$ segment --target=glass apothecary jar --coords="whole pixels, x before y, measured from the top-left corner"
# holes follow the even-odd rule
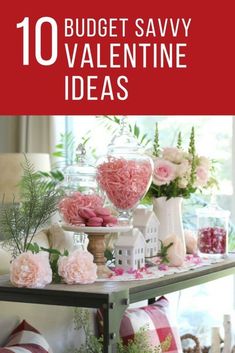
[[[228,252],[228,225],[230,213],[229,211],[221,209],[214,203],[213,203],[206,207],[196,210],[197,218],[198,247],[199,254],[203,256],[216,257],[225,257]]]
[[[99,189],[96,179],[96,170],[94,166],[92,166],[86,156],[86,151],[84,146],[80,144],[77,149],[76,154],[76,163],[72,165],[68,166],[64,169],[64,180],[58,187],[62,196],[59,205],[59,211],[65,223],[78,226],[85,226],[88,220],[93,216],[92,209],[103,207],[104,201],[103,193]]]
[[[108,199],[119,213],[118,218],[119,225],[131,224],[132,212],[146,193],[150,185],[152,179],[153,163],[150,157],[146,155],[141,147],[137,142],[130,132],[126,117],[122,117],[120,123],[120,128],[108,146],[107,155],[99,160],[97,164],[97,180],[100,187],[105,193]]]

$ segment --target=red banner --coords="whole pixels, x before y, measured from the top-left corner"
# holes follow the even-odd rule
[[[234,1],[214,1],[158,0],[132,3],[121,0],[117,2],[105,1],[39,1],[22,0],[17,2],[7,1],[0,15],[1,45],[0,65],[1,75],[1,107],[0,114],[28,115],[55,114],[157,114],[162,115],[193,114],[230,115],[235,114],[235,103],[233,87],[235,75],[235,50]]]

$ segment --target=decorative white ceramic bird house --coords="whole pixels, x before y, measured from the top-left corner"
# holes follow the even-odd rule
[[[116,266],[124,269],[125,270],[136,270],[143,267],[145,264],[145,249],[146,243],[142,233],[139,229],[135,228],[126,233],[121,234],[115,243],[114,248],[115,252],[115,256]]]
[[[152,257],[157,256],[159,243],[158,245],[158,232],[159,224],[160,224],[157,217],[154,212],[146,208],[137,208],[134,213],[133,220],[133,226],[139,229],[142,233],[144,237],[146,242],[145,253],[145,257]]]

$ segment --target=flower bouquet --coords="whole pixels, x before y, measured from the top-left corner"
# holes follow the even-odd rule
[[[149,192],[152,197],[161,197],[163,196],[169,199],[173,197],[179,197],[188,198],[190,195],[198,190],[202,191],[204,189],[212,186],[216,184],[216,180],[213,176],[213,165],[207,157],[197,155],[195,147],[195,134],[194,127],[192,127],[188,150],[184,150],[182,147],[182,138],[180,132],[178,136],[177,147],[166,147],[160,150],[159,139],[158,126],[156,126],[155,136],[152,156],[154,161],[154,166],[153,179]]]
[[[184,232],[182,222],[181,206],[183,198],[189,198],[191,194],[199,190],[201,191],[216,184],[216,180],[213,176],[214,167],[211,161],[207,158],[203,156],[199,156],[196,152],[195,143],[195,134],[194,127],[192,127],[188,149],[184,150],[182,147],[182,140],[181,133],[178,134],[177,146],[160,149],[158,127],[156,124],[156,129],[152,155],[154,163],[153,180],[147,195],[153,199],[153,207],[160,223],[158,236],[160,240],[164,241],[168,237],[175,236],[181,238],[183,247],[185,252],[185,247]]]

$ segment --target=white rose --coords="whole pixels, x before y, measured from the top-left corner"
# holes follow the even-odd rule
[[[189,161],[185,159],[185,160],[181,161],[183,162],[177,165],[177,176],[179,177],[183,177],[190,174],[191,168],[190,164],[189,166]]]
[[[201,166],[205,169],[209,170],[210,169],[211,163],[209,159],[203,156],[200,156],[199,159],[199,166]]]
[[[163,149],[163,158],[167,160],[179,164],[177,163],[181,163],[184,159],[184,156],[185,152],[183,150],[173,147],[167,147]]]
[[[184,178],[180,178],[182,179],[179,179],[178,183],[178,187],[181,188],[185,189],[188,185],[188,179]]]

